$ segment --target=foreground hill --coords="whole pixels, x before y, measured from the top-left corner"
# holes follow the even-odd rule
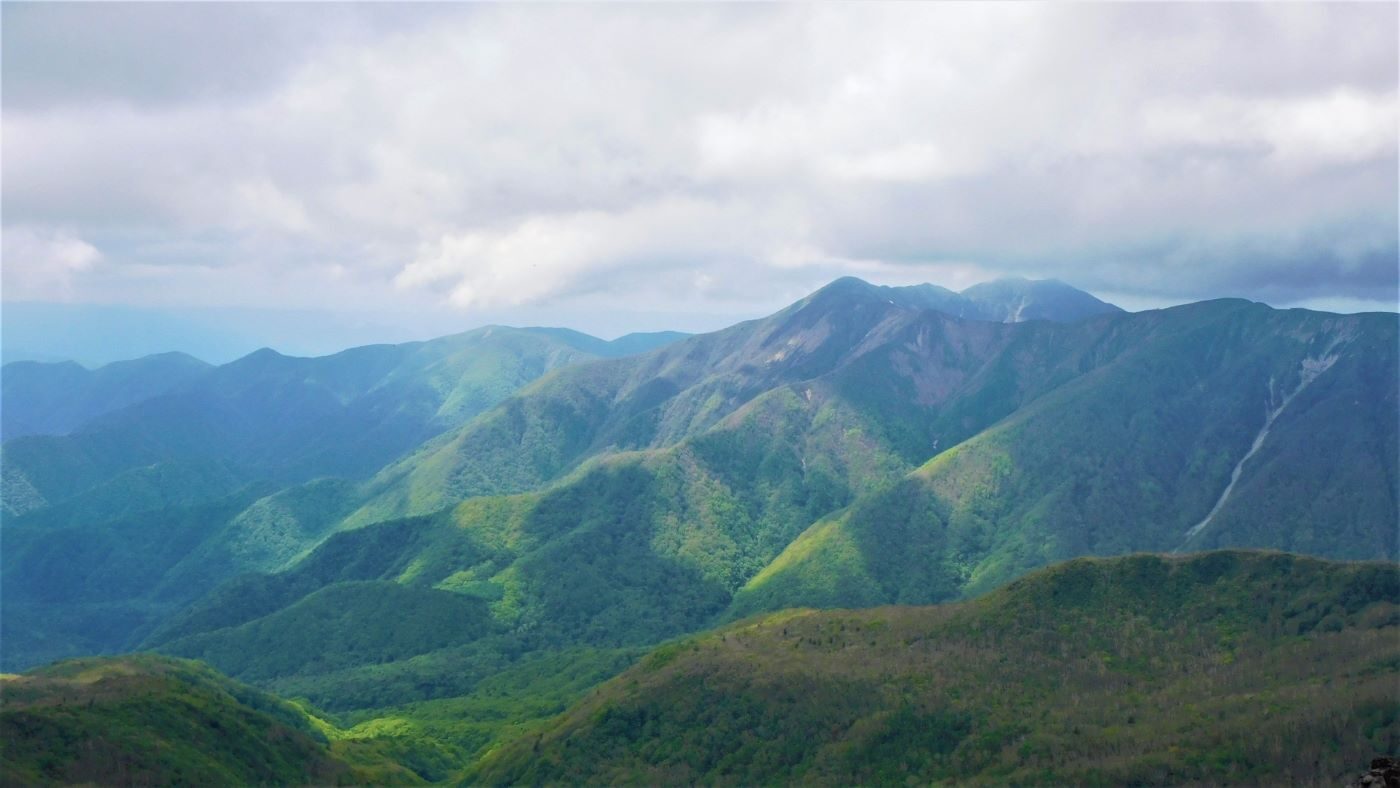
[[[232,681],[197,663],[147,656],[114,659],[87,659],[64,662],[19,676],[0,678],[0,784],[17,786],[46,784],[203,785],[297,784],[350,785],[374,781],[417,782],[415,775],[385,761],[378,772],[359,769],[332,755],[326,739],[299,709],[270,695]]]
[[[466,776],[469,784],[774,783],[863,784],[944,781],[997,784],[1340,783],[1363,770],[1372,756],[1400,750],[1400,702],[1394,691],[1400,671],[1400,574],[1393,563],[1338,564],[1281,554],[1219,552],[1180,557],[1138,555],[1113,559],[1081,559],[1035,573],[978,600],[927,608],[782,612],[663,646],[542,730],[492,752]]]

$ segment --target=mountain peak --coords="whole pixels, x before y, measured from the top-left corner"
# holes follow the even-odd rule
[[[820,302],[834,304],[850,299],[878,299],[903,308],[939,311],[959,318],[999,322],[1020,322],[1028,320],[1048,320],[1058,322],[1073,322],[1104,314],[1116,313],[1124,311],[1058,279],[1034,280],[1022,277],[1006,277],[968,287],[960,293],[929,283],[906,286],[885,286],[875,285],[853,276],[843,276],[827,284],[799,303],[804,306]]]
[[[843,276],[834,280],[810,294],[809,299],[825,296],[841,296],[874,293],[879,287],[855,276]]]
[[[1103,314],[1120,313],[1121,309],[1057,279],[1034,280],[1021,277],[1009,277],[975,285],[963,290],[960,295],[972,302],[981,318],[1003,322],[1021,322],[1029,320],[1049,320],[1057,322],[1074,322]]]

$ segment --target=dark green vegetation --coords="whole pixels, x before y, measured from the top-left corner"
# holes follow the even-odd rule
[[[663,646],[550,724],[492,752],[466,776],[472,783],[759,784],[794,781],[843,785],[949,781],[978,784],[1341,784],[1377,754],[1400,749],[1400,700],[1394,689],[1400,661],[1400,571],[1391,563],[1339,564],[1287,555],[1224,551],[1177,558],[1148,555],[1074,561],[1039,571],[975,601],[925,608],[879,608],[861,611],[791,611],[753,619]]]
[[[400,783],[417,782],[417,776],[380,758],[359,756],[378,768],[356,768],[333,754],[328,740],[298,708],[267,694],[232,681],[197,663],[146,656],[113,659],[87,659],[64,662],[20,676],[0,678],[0,785],[62,784],[229,785],[272,784],[350,785],[385,779]]]

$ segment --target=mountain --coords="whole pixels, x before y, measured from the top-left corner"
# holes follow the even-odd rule
[[[209,785],[290,784],[350,785],[387,780],[401,784],[420,782],[413,773],[385,760],[378,769],[357,768],[333,753],[324,733],[316,729],[300,709],[270,695],[232,681],[199,664],[142,655],[117,659],[88,659],[65,662],[22,675],[0,678],[0,756],[5,763],[0,783],[9,786],[56,784],[186,784]]]
[[[1339,784],[1365,768],[1374,755],[1400,749],[1394,690],[1400,655],[1400,577],[1394,564],[1339,564],[1280,554],[1217,552],[1184,557],[1144,555],[1072,562],[1041,570],[978,600],[935,607],[784,611],[664,645],[555,720],[491,752],[465,775],[467,784],[791,783],[852,785],[905,783],[1012,784]]]
[[[923,604],[974,597],[1037,568],[1077,556],[1241,546],[1285,548],[1331,557],[1395,559],[1397,329],[1395,315],[1333,315],[1224,300],[1132,315],[1111,310],[1078,321],[970,319],[949,312],[959,295],[931,286],[891,289],[843,278],[772,316],[625,356],[626,340],[604,343],[560,330],[488,329],[419,346],[363,348],[323,359],[292,359],[266,351],[213,370],[187,386],[106,415],[67,436],[6,442],[6,473],[30,484],[40,502],[0,528],[5,664],[22,665],[80,652],[148,649],[204,660],[237,679],[326,708],[367,749],[393,753],[417,775],[437,780],[561,710],[656,643],[778,608]],[[998,303],[1024,317],[1037,312],[1023,291],[1011,287]]]
[[[589,457],[620,450],[661,448],[706,431],[762,396],[801,382],[823,382],[827,375],[840,379],[838,397],[874,411],[871,427],[896,444],[906,463],[923,461],[928,443],[922,441],[928,407],[969,374],[965,367],[984,363],[981,354],[1005,351],[1005,343],[1017,335],[997,325],[954,319],[947,298],[957,295],[936,286],[878,287],[850,277],[838,280],[775,315],[669,345],[658,352],[592,365],[546,379],[482,418],[444,434],[380,473],[370,486],[379,491],[354,520],[364,522],[433,511],[472,495],[524,492],[559,478]],[[1054,334],[1061,329],[1043,324],[1025,334]],[[1118,312],[1106,305],[1105,319]]]
[[[1128,352],[1013,413],[992,428],[939,453],[897,484],[815,524],[737,595],[735,614],[800,605],[855,605],[932,602],[986,589],[1035,567],[1075,556],[1224,547],[1267,547],[1349,559],[1390,558],[1400,554],[1397,530],[1397,412],[1395,318],[1390,315],[1334,316],[1297,310],[1278,312],[1243,302],[1213,302],[1144,315]]]
[[[927,284],[908,287],[890,287],[878,288],[893,303],[939,311],[959,318],[1006,323],[1014,323],[1036,320],[1071,323],[1102,315],[1121,313],[1121,309],[1058,280],[1036,280],[1014,277],[977,284],[958,292]],[[839,289],[860,290],[871,286],[861,280],[848,276],[829,286]]]
[[[671,340],[671,335],[632,336],[611,343],[563,330],[489,327],[429,342],[358,348],[322,358],[291,358],[266,349],[221,367],[205,368],[179,386],[89,420],[69,435],[28,436],[5,442],[2,452],[6,521],[0,536],[0,587],[4,602],[3,663],[12,668],[79,654],[128,649],[154,623],[239,571],[278,569],[325,538],[349,514],[358,495],[354,478],[371,472],[433,434],[472,418],[521,386],[555,368]],[[32,388],[15,388],[18,404],[33,409]]]
[[[1340,316],[1226,300],[1139,314],[1109,314],[1076,323],[969,321],[923,307],[919,289],[890,291],[845,279],[766,319],[687,339],[644,355],[562,368],[383,472],[365,486],[374,495],[339,532],[278,573],[244,575],[166,620],[143,641],[144,647],[207,660],[231,674],[347,713],[472,693],[482,677],[462,672],[463,662],[501,666],[570,649],[634,649],[758,612],[787,608],[923,604],[971,597],[1041,566],[1082,555],[1195,549],[1203,538],[1225,545],[1297,549],[1338,558],[1395,559],[1396,316]],[[341,661],[313,646],[287,656],[267,653],[275,632],[297,630],[330,615],[364,620],[381,614],[360,591],[362,583],[407,585],[427,616],[454,593],[474,623],[453,640],[385,630],[386,644]]]
[[[0,439],[6,440],[27,435],[63,435],[102,415],[167,392],[186,384],[210,368],[208,364],[182,353],[164,353],[134,360],[113,363],[89,370],[73,362],[51,363],[24,361],[5,364],[0,370],[0,402],[4,403],[0,422]]]
[[[494,329],[406,349],[383,346],[311,361],[262,353],[214,370],[198,384],[107,415],[64,438],[23,438],[4,444],[7,491],[29,483],[35,505],[0,528],[4,664],[24,665],[82,651],[151,650],[205,660],[239,680],[317,705],[366,730],[432,708],[435,747],[465,756],[490,747],[564,698],[547,669],[568,654],[598,679],[654,644],[768,610],[937,603],[974,597],[1037,568],[1080,556],[1233,547],[1288,549],[1331,558],[1396,560],[1398,319],[1392,314],[1334,315],[1226,299],[1131,315],[1111,309],[1079,321],[965,319],[940,308],[965,296],[931,286],[888,288],[843,278],[771,316],[619,358],[580,353],[566,331]],[[509,714],[494,694],[503,675],[523,676]],[[1025,318],[1034,305],[1013,287],[1000,304]],[[446,722],[452,708],[488,714],[469,727]],[[482,385],[527,366],[517,389]]]
[[[428,342],[359,347],[326,357],[292,358],[267,348],[208,371],[175,390],[140,401],[87,423],[67,436],[33,436],[5,442],[4,451],[6,488],[33,492],[22,505],[31,509],[65,500],[129,470],[158,463],[218,460],[237,470],[245,480],[267,479],[288,483],[329,475],[354,477],[369,473],[436,433],[462,423],[553,368],[596,357],[565,337],[545,331],[489,327]],[[25,510],[13,497],[6,500],[8,514],[22,514]]]
[[[1033,320],[1049,320],[1063,322],[1073,322],[1104,314],[1116,313],[1122,310],[1058,280],[1031,280],[1023,278],[1006,278],[971,286],[959,294],[972,305],[963,316],[1011,323]]]

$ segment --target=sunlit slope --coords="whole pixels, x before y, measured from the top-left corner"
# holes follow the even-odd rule
[[[553,368],[598,357],[547,331],[491,327],[426,342],[359,347],[325,357],[293,358],[265,349],[228,364],[207,370],[180,385],[78,425],[71,435],[22,437],[4,444],[5,489],[25,492],[7,497],[6,512],[15,515],[68,499],[127,470],[162,462],[221,461],[249,481],[260,479],[288,482],[329,475],[353,477],[370,473],[438,432],[461,424]]]

